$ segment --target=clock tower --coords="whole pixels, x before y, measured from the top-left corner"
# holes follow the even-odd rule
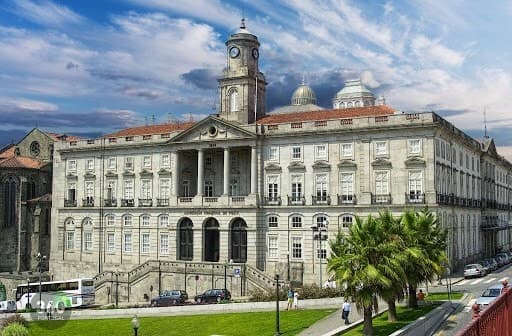
[[[260,44],[256,36],[251,33],[246,29],[244,19],[242,19],[241,25],[239,31],[231,35],[226,42],[227,52],[227,66],[224,70],[223,75],[219,80],[220,106],[220,117],[227,120],[236,121],[242,124],[250,124],[254,122],[265,114],[265,100],[266,82],[263,73],[259,72],[258,59],[259,61],[259,48]]]

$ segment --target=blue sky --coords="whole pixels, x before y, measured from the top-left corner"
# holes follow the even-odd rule
[[[246,16],[248,29],[260,38],[260,67],[267,77],[267,110],[289,103],[291,94],[304,75],[317,94],[321,106],[330,107],[333,95],[342,88],[345,79],[359,77],[378,95],[385,95],[388,105],[403,111],[436,111],[473,136],[481,137],[483,133],[483,110],[487,111],[488,129],[503,154],[512,154],[512,121],[509,111],[512,89],[512,52],[509,35],[512,30],[512,0],[481,1],[439,0],[378,1],[348,0],[223,1],[219,0],[105,0],[99,1],[1,0],[0,5],[0,146],[17,140],[34,126],[51,131],[94,136],[152,121],[161,122],[178,119],[199,119],[213,112],[217,103],[217,79],[225,63],[225,40],[239,25],[241,16]]]

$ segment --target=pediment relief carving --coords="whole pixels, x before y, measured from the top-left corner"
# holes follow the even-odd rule
[[[375,167],[375,166],[380,167],[391,167],[392,165],[391,161],[390,161],[387,159],[381,158],[377,158],[370,164]]]
[[[146,169],[144,169],[138,174],[141,176],[149,177],[153,176],[153,172],[150,171]]]
[[[302,162],[291,162],[288,166],[288,170],[301,170],[305,171],[306,167],[305,166]]]
[[[277,171],[281,172],[282,170],[281,166],[277,165],[279,164],[272,163],[270,163],[266,165],[265,168],[266,171]]]
[[[107,177],[112,178],[117,178],[118,174],[112,171],[107,171],[108,172],[104,175]]]
[[[84,178],[88,179],[92,179],[96,177],[97,176],[93,173],[91,172],[87,172],[84,174]]]
[[[337,167],[341,169],[341,168],[348,169],[356,170],[357,168],[357,164],[351,160],[343,160],[337,164]]]
[[[331,169],[331,165],[326,161],[317,161],[312,165],[313,169],[318,170],[329,170]]]
[[[424,167],[426,166],[426,163],[424,159],[417,157],[411,157],[406,160],[405,161],[405,165],[411,167],[409,166]]]
[[[68,173],[66,177],[69,179],[76,179],[78,178],[76,174],[72,173]]]
[[[136,174],[132,171],[124,171],[123,174],[123,176],[129,176],[134,177],[135,175]]]
[[[171,172],[169,170],[162,168],[158,171],[159,176],[160,175],[171,175]]]

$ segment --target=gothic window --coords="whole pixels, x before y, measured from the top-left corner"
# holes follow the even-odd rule
[[[4,222],[4,226],[11,226],[15,224],[16,214],[16,184],[15,179],[11,177],[5,181],[4,186],[4,197],[5,203]]]
[[[244,220],[239,218],[232,223],[231,228],[231,258],[235,262],[247,262],[247,232],[246,230],[247,226]]]
[[[178,260],[193,260],[193,225],[192,221],[188,218],[183,218],[179,224],[179,247]]]
[[[234,90],[229,93],[229,100],[230,112],[236,112],[239,110],[238,101],[238,92],[235,90]]]
[[[40,146],[39,142],[35,141],[33,141],[30,145],[30,153],[32,157],[35,157],[39,156],[40,152]]]

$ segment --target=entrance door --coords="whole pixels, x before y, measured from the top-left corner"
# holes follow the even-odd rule
[[[220,242],[219,225],[218,221],[214,218],[210,218],[205,221],[204,228],[204,261],[217,262],[219,261],[219,250]]]
[[[232,222],[231,227],[230,237],[231,247],[231,258],[234,262],[238,262],[242,263],[247,261],[247,226],[245,221],[241,218],[237,218]]]

